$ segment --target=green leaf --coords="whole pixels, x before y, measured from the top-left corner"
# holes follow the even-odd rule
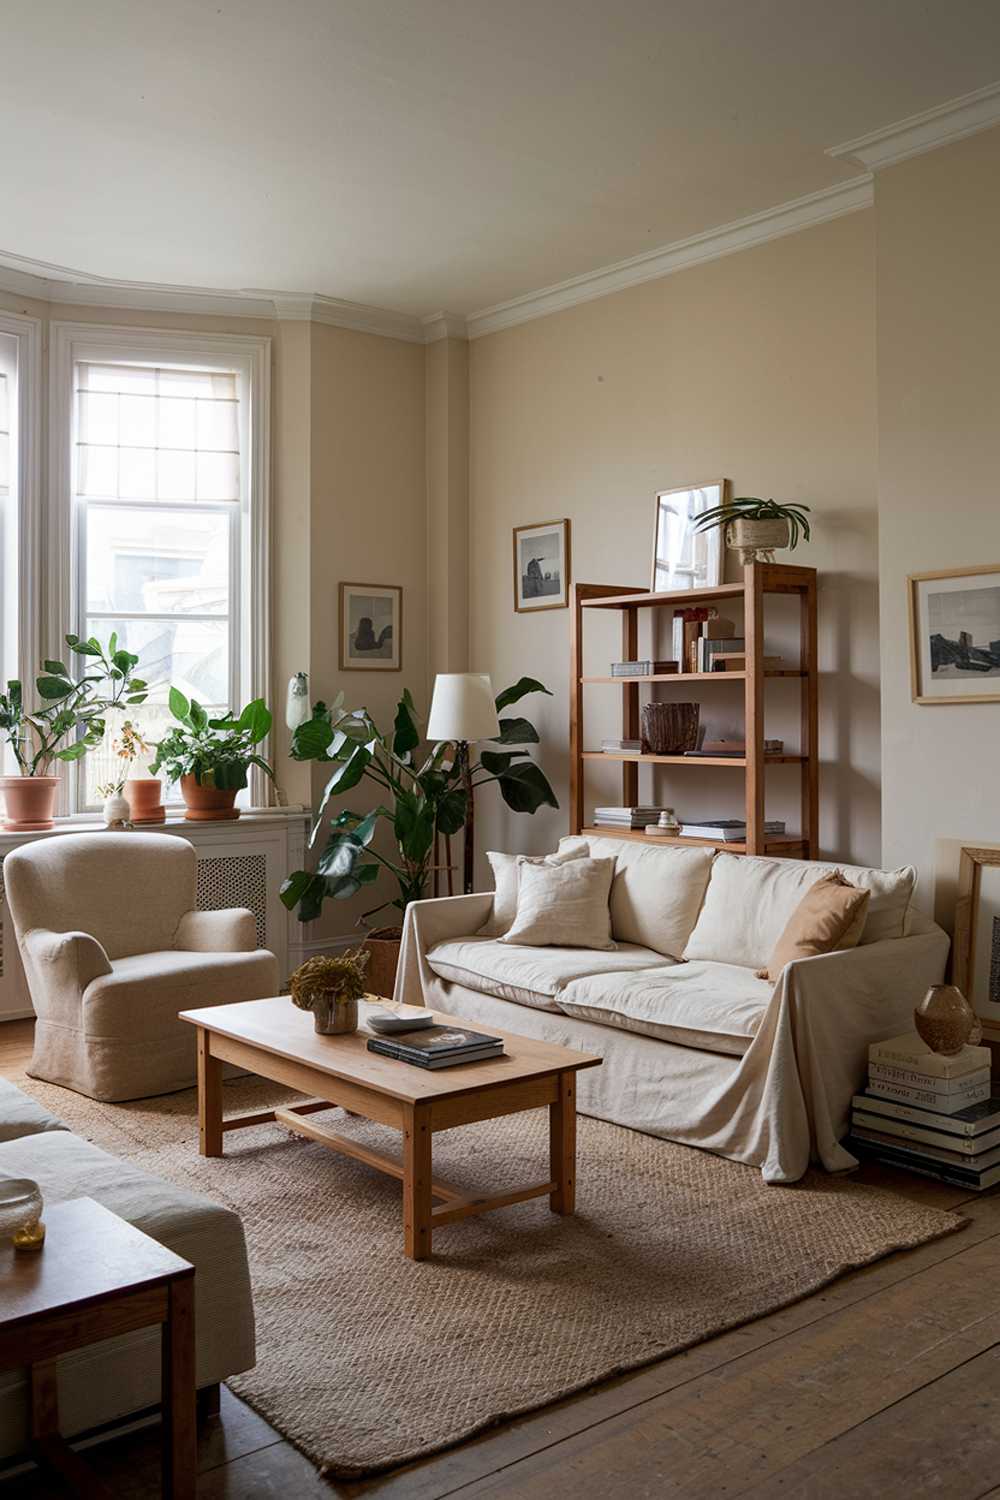
[[[483,751],[480,756],[480,765],[493,776],[498,776],[506,772],[515,759],[527,757],[528,751],[517,750],[506,752]]]
[[[333,835],[317,861],[317,868],[320,873],[331,879],[350,875],[363,853],[362,847],[351,835],[343,832]]]
[[[293,733],[291,749],[291,757],[299,761],[320,760],[327,758],[327,752],[335,736],[335,732],[331,724],[323,718],[313,718],[298,726]]]
[[[533,725],[527,720],[523,718],[513,718],[505,719],[501,718],[499,722],[501,732],[490,743],[513,744],[539,743],[539,737]]]
[[[437,827],[439,832],[445,835],[457,834],[465,825],[467,806],[467,797],[464,791],[456,789],[448,792],[439,800],[437,807]]]
[[[55,751],[55,758],[65,762],[74,762],[80,759],[86,754],[89,747],[85,742],[81,740],[61,750]]]
[[[171,685],[168,696],[168,706],[173,717],[183,723],[187,723],[190,710],[190,705],[186,697],[175,687]]]
[[[99,643],[94,638],[84,641],[75,636],[66,636],[66,642],[75,653],[92,657],[102,657],[103,653]]]
[[[270,731],[273,722],[271,714],[262,698],[257,698],[246,705],[239,717],[236,727],[248,735],[251,744],[259,743]]]
[[[39,693],[43,698],[50,700],[58,700],[67,697],[74,689],[74,684],[62,677],[50,676],[42,676],[37,679],[36,685]]]
[[[43,663],[43,667],[46,673],[57,675],[64,678],[68,676],[68,668],[61,661],[46,659]]]
[[[427,800],[410,791],[397,792],[393,823],[398,844],[405,858],[412,863],[418,863],[427,857],[432,845],[434,833],[434,810]]]
[[[323,901],[329,893],[329,889],[326,879],[320,875],[313,875],[300,900],[298,916],[301,923],[309,922],[316,919],[321,913]]]
[[[380,808],[369,813],[357,823],[353,830],[353,836],[362,847],[368,847],[371,843],[377,828],[379,817],[384,814],[384,810]]]
[[[208,714],[202,705],[192,698],[190,703],[189,720],[191,726],[195,731],[200,733],[208,727]]]
[[[528,677],[521,677],[517,683],[501,692],[495,699],[495,705],[498,713],[521,699],[525,695],[536,692],[541,692],[552,697],[551,693],[539,680]]]
[[[404,760],[419,743],[420,737],[415,721],[412,699],[407,689],[398,703],[394,726],[393,753]]]
[[[518,812],[534,813],[542,804],[558,809],[558,802],[541,768],[530,760],[512,767],[498,778],[502,796],[509,807]]]

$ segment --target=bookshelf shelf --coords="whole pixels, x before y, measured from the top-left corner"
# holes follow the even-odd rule
[[[571,832],[632,839],[639,842],[708,845],[734,853],[777,853],[810,859],[818,854],[818,703],[816,570],[797,566],[755,563],[743,567],[743,581],[709,588],[661,593],[596,584],[575,585],[571,621]],[[639,765],[725,768],[742,772],[744,778],[746,841],[718,843],[588,826],[586,816],[586,766],[596,760],[621,764],[623,805],[637,803]],[[585,749],[584,686],[592,684],[615,685],[621,690],[622,739],[639,739],[639,684],[646,683],[675,684],[688,690],[705,682],[739,682],[744,695],[746,755],[739,757],[636,754]],[[622,660],[637,660],[639,610],[660,610],[741,600],[747,669],[733,672],[684,672],[622,678],[584,673],[584,622],[590,610],[616,610],[622,615]],[[764,755],[765,681],[777,677],[799,679],[801,702],[800,754]],[[766,767],[776,763],[801,767],[801,834],[778,837],[764,835]],[[767,595],[795,595],[800,603],[799,667],[787,668],[764,667],[764,606]]]

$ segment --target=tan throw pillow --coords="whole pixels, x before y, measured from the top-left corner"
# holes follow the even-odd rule
[[[520,859],[532,865],[560,864],[569,860],[585,857],[589,852],[586,843],[545,856],[524,856],[488,851],[487,858],[493,871],[495,888],[492,912],[488,920],[478,931],[478,935],[497,937],[507,932],[515,919],[519,884],[518,869]]]
[[[822,877],[811,886],[793,912],[776,943],[767,967],[758,971],[756,977],[777,981],[788,962],[850,948],[857,945],[864,925],[871,893],[852,885],[837,871]]]
[[[519,884],[516,917],[511,929],[498,941],[523,946],[567,946],[606,950],[616,948],[611,936],[609,900],[615,869],[615,859],[593,859],[585,857],[554,865],[536,865],[521,857],[519,863]]]

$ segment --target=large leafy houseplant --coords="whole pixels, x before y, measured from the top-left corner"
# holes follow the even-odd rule
[[[19,774],[0,778],[5,798],[7,827],[23,830],[50,827],[59,778],[50,773],[54,762],[75,762],[103,741],[106,715],[116,708],[141,704],[147,696],[146,682],[134,674],[139,658],[119,647],[117,635],[112,633],[106,646],[95,637],[84,640],[72,633],[64,638],[72,654],[84,659],[76,673],[62,660],[46,659],[35,684],[39,707],[26,705],[21,681],[9,680],[6,693],[0,693],[0,731],[11,749]]]
[[[262,698],[253,700],[236,716],[231,711],[218,718],[210,719],[207,710],[195,700],[189,700],[175,687],[169,688],[168,705],[176,723],[156,745],[156,757],[149,769],[154,776],[162,770],[169,781],[179,782],[187,809],[186,817],[201,820],[238,817],[235,801],[237,792],[247,786],[249,766],[256,765],[273,779],[272,769],[255,748],[268,736],[273,719]]]
[[[383,800],[365,814],[344,810],[330,818],[327,838],[313,870],[296,870],[281,887],[281,900],[305,922],[317,918],[326,899],[347,899],[375,882],[383,869],[395,877],[397,893],[362,914],[361,924],[389,905],[403,913],[410,902],[423,898],[432,868],[436,833],[449,836],[464,828],[468,795],[461,785],[462,771],[445,742],[417,755],[422,741],[414,703],[408,689],[399,701],[391,733],[381,734],[366,709],[343,711],[343,694],[330,706],[317,702],[312,717],[294,731],[291,753],[295,759],[333,765],[313,823],[310,847],[316,846],[331,800],[352,790],[365,780],[374,784]],[[542,805],[559,807],[546,776],[522,746],[539,743],[536,728],[524,717],[500,718],[500,734],[471,766],[473,788],[496,782],[507,805],[515,811],[533,813]],[[498,714],[534,691],[549,694],[539,681],[525,677],[495,698]],[[374,846],[380,825],[390,828],[396,851],[394,858]]]

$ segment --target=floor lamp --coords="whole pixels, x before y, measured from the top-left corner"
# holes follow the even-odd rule
[[[436,676],[427,728],[427,738],[436,743],[451,741],[456,744],[456,758],[467,800],[463,850],[464,868],[463,888],[466,894],[472,893],[474,876],[474,808],[469,743],[495,739],[500,731],[491,682],[488,675],[473,673],[440,673]]]

